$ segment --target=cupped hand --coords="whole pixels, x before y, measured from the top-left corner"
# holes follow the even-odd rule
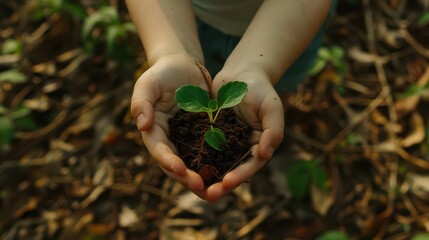
[[[176,150],[173,143],[168,139],[169,133],[168,119],[174,116],[178,110],[175,94],[176,89],[185,84],[193,84],[207,90],[209,89],[210,80],[210,76],[204,72],[192,58],[188,56],[178,55],[164,56],[158,60],[146,71],[139,78],[135,84],[131,102],[131,113],[141,133],[145,145],[151,155],[157,162],[163,171],[168,175],[179,182],[199,196],[204,197],[204,184],[202,178],[196,173],[188,169],[182,160],[175,154]]]
[[[265,164],[272,156],[274,151],[281,142],[284,134],[284,111],[282,102],[278,95],[274,89],[267,74],[262,71],[257,70],[244,72],[223,70],[214,78],[210,92],[216,93],[221,86],[230,81],[242,81],[248,83],[248,92],[243,101],[234,110],[237,116],[247,123],[253,130],[251,139],[253,157],[224,176],[223,180],[208,187],[205,192],[205,199],[211,202],[215,202],[223,196],[227,194],[246,181],[265,165]]]

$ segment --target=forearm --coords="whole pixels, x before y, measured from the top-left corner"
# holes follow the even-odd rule
[[[127,5],[132,19],[135,24],[150,64],[152,64],[163,56],[174,54],[186,54],[203,63],[204,60],[197,32],[194,14],[192,8],[192,4],[190,0],[127,0]]]
[[[331,5],[331,0],[316,1],[312,0],[265,0],[263,3],[237,46],[231,54],[226,63],[224,69],[237,72],[250,70],[251,71],[260,70],[266,73],[274,86],[281,76],[286,70],[306,48],[320,28],[326,17]]]

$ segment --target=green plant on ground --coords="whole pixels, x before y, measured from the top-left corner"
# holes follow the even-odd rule
[[[314,76],[320,73],[328,64],[332,64],[337,72],[343,77],[346,72],[346,66],[344,58],[344,49],[338,46],[334,46],[329,48],[327,47],[322,47],[318,50],[317,57],[313,65],[310,69],[307,74],[310,76]]]
[[[108,56],[116,60],[130,59],[132,55],[132,49],[130,44],[126,44],[128,33],[136,33],[136,28],[132,22],[124,22],[121,20],[116,8],[111,6],[104,6],[85,19],[82,29],[82,36],[84,47],[88,52],[93,53],[95,48],[99,43],[104,41],[106,44]],[[97,29],[100,31],[95,31]]]
[[[429,24],[429,11],[427,11],[423,12],[417,19],[416,22],[419,27],[422,27],[426,25],[427,24]]]
[[[417,84],[411,84],[404,92],[399,95],[400,98],[406,98],[414,96],[420,96],[428,92],[429,88],[429,82],[422,86],[421,86]]]
[[[320,165],[319,161],[308,161],[301,160],[294,162],[287,172],[287,181],[289,190],[292,194],[295,199],[300,200],[304,199],[307,195],[310,189],[310,186],[312,182],[323,191],[327,191],[328,188],[327,183],[327,175],[324,169]]]
[[[30,114],[31,114],[31,110],[23,106],[18,107],[12,110],[0,105],[0,150],[6,146],[10,144],[13,138],[15,130],[33,130],[37,128],[37,126]]]
[[[206,132],[204,136],[207,144],[218,151],[222,151],[222,145],[228,143],[224,133],[220,129],[213,126],[221,110],[232,107],[238,104],[243,100],[247,93],[247,84],[243,82],[235,81],[234,82],[230,82],[222,86],[218,91],[216,99],[211,99],[209,92],[208,92],[201,88],[194,85],[184,85],[176,90],[176,99],[179,107],[184,110],[190,112],[207,112],[211,126]]]
[[[1,55],[16,54],[21,54],[22,52],[22,43],[20,40],[14,39],[8,39],[3,42],[1,49]]]
[[[317,238],[317,240],[348,240],[350,239],[345,233],[338,231],[328,231]]]
[[[37,0],[35,7],[31,16],[35,21],[40,20],[51,16],[57,13],[67,13],[76,18],[82,20],[87,16],[83,8],[79,5],[69,0]]]

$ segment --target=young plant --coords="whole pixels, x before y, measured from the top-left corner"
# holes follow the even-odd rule
[[[179,107],[184,110],[190,112],[207,112],[211,126],[206,132],[204,136],[207,144],[218,151],[222,151],[222,145],[226,144],[227,140],[225,135],[220,129],[213,126],[221,110],[232,107],[240,103],[246,95],[247,91],[247,84],[243,82],[236,81],[230,82],[222,86],[218,91],[216,99],[211,99],[209,92],[208,92],[201,88],[194,85],[184,85],[176,90],[176,99]]]
[[[124,22],[122,21],[116,8],[112,6],[103,6],[84,20],[82,31],[82,36],[84,44],[84,48],[91,53],[100,40],[101,40],[106,42],[107,52],[108,56],[116,60],[130,59],[132,55],[132,51],[130,44],[126,43],[128,33],[136,33],[136,28],[132,22]],[[95,29],[100,30],[102,35],[98,36],[92,33],[96,33]]]

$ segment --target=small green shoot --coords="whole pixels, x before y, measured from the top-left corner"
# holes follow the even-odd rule
[[[15,130],[33,130],[37,128],[37,126],[30,114],[31,110],[23,106],[20,106],[15,109],[11,110],[1,105],[0,106],[0,151],[6,146],[10,144],[13,138]]]
[[[25,83],[27,80],[27,76],[23,73],[20,71],[16,69],[11,69],[1,72],[0,73],[0,83],[4,82],[8,82],[16,84],[23,83]]]
[[[226,144],[227,140],[225,134],[218,128],[213,127],[214,124],[221,110],[232,107],[240,103],[246,95],[247,91],[247,84],[243,82],[236,81],[230,82],[222,86],[219,90],[216,99],[211,99],[210,94],[203,89],[194,85],[184,85],[176,90],[176,99],[179,107],[184,110],[190,112],[207,112],[211,126],[204,135],[207,144],[218,151],[222,151],[222,145]]]
[[[104,6],[85,19],[82,28],[82,36],[84,44],[86,50],[90,52],[94,51],[95,45],[99,42],[100,38],[106,42],[108,56],[118,60],[129,58],[132,53],[131,49],[128,44],[124,44],[123,40],[127,40],[127,33],[136,33],[136,28],[132,22],[124,22],[121,20],[116,8],[112,6]],[[102,36],[93,36],[94,31],[98,26],[101,30]]]
[[[56,13],[67,13],[76,18],[80,20],[84,19],[86,16],[85,10],[78,5],[69,0],[37,0],[36,7],[35,11],[32,14],[32,18],[37,21],[46,18],[55,14]]]
[[[14,39],[7,39],[2,45],[1,49],[1,53],[2,55],[13,54],[21,54],[22,50],[22,42],[18,40]]]
[[[327,176],[325,171],[320,165],[318,161],[309,161],[299,160],[294,163],[287,171],[287,179],[288,187],[290,191],[295,199],[300,200],[304,199],[307,195],[310,189],[311,182],[315,183],[317,187],[324,191],[327,191]]]
[[[346,70],[346,66],[344,58],[345,52],[344,54],[344,49],[338,46],[334,46],[330,48],[326,47],[321,47],[318,52],[317,57],[313,65],[310,69],[307,74],[310,76],[314,76],[320,73],[326,66],[329,63],[333,65],[338,73],[342,76],[345,74]]]
[[[427,233],[421,233],[419,234],[418,234],[412,237],[411,240],[429,240],[429,234]]]
[[[339,231],[330,231],[326,232],[317,238],[317,240],[347,240],[351,239],[344,233]]]
[[[399,94],[399,97],[404,99],[405,98],[411,97],[414,96],[420,96],[427,92],[429,89],[429,82],[422,86],[415,84],[411,84],[403,93]]]
[[[419,27],[422,27],[429,23],[429,11],[426,11],[422,13],[418,18],[416,22]]]

